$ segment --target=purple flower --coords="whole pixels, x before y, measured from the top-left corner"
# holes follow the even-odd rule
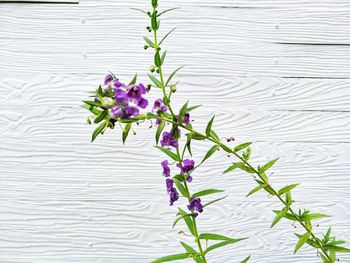
[[[193,170],[194,168],[195,162],[192,160],[187,159],[183,161],[183,164],[179,163],[178,162],[177,167],[179,167],[181,169],[181,173],[183,174],[187,174]]]
[[[121,118],[123,116],[123,112],[121,108],[118,106],[114,106],[110,109],[111,113],[110,111],[112,117],[115,118]]]
[[[184,117],[182,118],[181,123],[187,124],[186,125],[190,123],[190,115],[189,113],[185,113]],[[179,117],[177,114],[175,117],[177,121],[179,121]]]
[[[167,191],[169,195],[170,199],[170,205],[173,205],[174,202],[178,200],[179,196],[178,192],[177,192],[176,188],[174,188],[173,184],[174,184],[172,179],[166,179],[166,183]]]
[[[170,175],[170,167],[168,166],[168,162],[169,161],[165,160],[161,162],[161,164],[163,168],[163,174],[165,177],[169,177]]]
[[[148,100],[143,98],[141,98],[138,102],[138,104],[137,104],[139,107],[144,109],[145,108],[148,106]]]
[[[162,136],[163,136],[161,141],[160,142],[162,147],[167,146],[171,146],[175,148],[179,147],[178,146],[178,143],[176,139],[174,138],[173,133],[169,132],[163,132]]]
[[[137,84],[139,85],[135,85],[129,86],[127,94],[130,99],[134,99],[135,101],[139,101],[142,97],[143,96],[141,95],[146,93],[146,89],[143,84]]]
[[[187,206],[190,211],[196,211],[200,213],[203,212],[203,205],[201,203],[201,199],[199,198],[192,198],[190,201],[188,206]],[[197,217],[198,213],[194,213],[194,217]]]
[[[163,102],[162,99],[157,99],[156,101],[155,99],[154,105],[152,111],[155,112],[159,111],[164,112],[165,112],[169,109],[168,108]]]
[[[110,74],[106,76],[104,81],[104,85],[108,85],[114,80],[114,76]]]

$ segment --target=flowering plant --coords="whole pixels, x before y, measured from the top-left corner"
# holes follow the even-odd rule
[[[153,261],[153,263],[165,262],[190,258],[197,263],[207,263],[206,255],[214,250],[247,239],[245,238],[233,238],[214,233],[200,233],[197,225],[197,221],[205,211],[208,206],[225,198],[221,197],[207,202],[207,197],[224,191],[217,189],[205,189],[195,193],[191,193],[190,186],[193,179],[195,170],[214,154],[218,151],[223,151],[237,159],[223,173],[230,173],[238,169],[253,175],[257,186],[246,195],[249,196],[261,190],[276,198],[281,203],[281,209],[272,211],[277,214],[270,227],[274,227],[280,220],[285,219],[301,226],[303,232],[295,233],[297,240],[294,250],[294,254],[306,244],[317,249],[317,253],[324,263],[332,263],[337,260],[336,252],[350,252],[350,249],[340,246],[345,242],[336,239],[331,233],[331,228],[322,236],[317,236],[313,229],[313,221],[321,218],[328,217],[328,215],[302,210],[295,211],[293,204],[292,192],[299,184],[292,184],[276,190],[271,184],[267,172],[279,159],[275,159],[259,166],[253,165],[250,161],[251,151],[251,142],[242,143],[233,147],[224,144],[213,128],[215,116],[210,119],[204,132],[199,132],[193,128],[190,113],[201,105],[190,105],[188,100],[178,111],[174,110],[171,103],[173,95],[176,91],[177,82],[172,80],[181,67],[172,72],[167,78],[163,72],[167,51],[162,51],[161,46],[172,30],[159,41],[158,32],[162,15],[174,9],[169,9],[162,12],[158,11],[158,0],[152,0],[152,11],[145,11],[137,9],[149,17],[150,25],[146,29],[153,35],[152,39],[144,35],[145,44],[144,48],[154,50],[154,64],[149,68],[152,74],[148,74],[151,83],[146,86],[137,82],[137,75],[127,84],[123,83],[113,74],[107,75],[103,83],[92,96],[93,100],[84,101],[84,107],[92,113],[93,122],[98,125],[91,136],[93,142],[99,134],[103,134],[108,128],[120,127],[122,131],[122,141],[125,142],[133,125],[148,120],[155,121],[156,130],[155,134],[156,148],[163,152],[167,158],[161,162],[162,174],[165,178],[166,191],[169,197],[169,202],[171,206],[177,203],[180,197],[185,197],[187,204],[184,208],[178,208],[177,218],[174,222],[173,228],[179,221],[183,220],[194,240],[195,247],[181,241],[184,253],[167,256]],[[192,159],[191,141],[210,141],[213,145],[199,162]],[[149,103],[145,97],[152,87],[161,90],[161,97],[153,102],[152,111],[145,111]],[[250,255],[241,262],[248,262]],[[93,123],[89,116],[88,123]],[[227,139],[228,143],[234,139]]]

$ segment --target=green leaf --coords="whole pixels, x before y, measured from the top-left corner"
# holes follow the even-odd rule
[[[308,240],[310,236],[310,233],[308,232],[307,231],[304,235],[300,236],[299,240],[295,247],[294,252],[295,255],[296,253]]]
[[[174,7],[176,8],[171,8],[163,11],[161,12],[157,15],[158,17],[168,12],[173,10],[180,9],[179,7]]]
[[[278,191],[278,195],[281,195],[293,189],[299,185],[300,184],[290,184],[292,185],[288,185],[282,188]]]
[[[201,162],[202,163],[212,156],[218,149],[220,147],[217,145],[215,145],[210,148]]]
[[[220,140],[218,136],[214,131],[215,130],[211,130],[210,133],[210,137],[212,137],[216,142],[220,143]]]
[[[238,242],[242,240],[244,240],[247,238],[242,238],[240,239],[234,239],[221,242],[208,247],[204,252],[204,254],[205,254],[215,249],[228,245]]]
[[[192,219],[192,217],[185,217],[183,218],[188,228],[192,234],[194,236],[195,236],[194,225]],[[183,216],[187,214],[185,211],[180,208],[178,208],[179,210],[180,215]]]
[[[224,197],[219,198],[211,201],[207,203],[204,205],[203,204],[203,208],[208,206],[212,204],[222,200],[226,198],[228,196],[224,196]]]
[[[200,234],[198,238],[200,239],[209,240],[223,240],[228,241],[235,240],[235,239],[225,236],[216,234],[208,233],[204,233]]]
[[[205,133],[207,134],[205,135],[209,137],[210,136],[210,132],[212,127],[212,125],[214,121],[215,115],[211,118],[211,119],[207,125]]]
[[[154,48],[154,43],[146,36],[143,37],[146,42],[150,47]]]
[[[167,53],[167,51],[164,51],[161,57],[161,64],[163,64]]]
[[[205,189],[207,190],[203,190],[196,193],[191,196],[194,198],[195,198],[208,195],[218,193],[224,192],[224,190],[212,189]]]
[[[186,102],[181,108],[179,112],[178,119],[180,123],[181,123],[184,117],[184,116],[186,113],[187,112],[188,100]]]
[[[92,135],[92,139],[91,142],[93,142],[96,138],[105,128],[107,124],[108,123],[104,122],[98,126],[94,131]]]
[[[190,112],[202,106],[203,105],[193,105],[195,106],[188,107],[187,112]]]
[[[330,263],[330,261],[328,259],[323,253],[319,252],[320,255],[323,261],[323,263]]]
[[[292,199],[290,190],[289,192],[288,190],[285,194],[285,198],[286,202],[289,206],[292,204]]]
[[[182,246],[183,246],[187,253],[188,252],[190,254],[195,261],[197,263],[203,263],[203,262],[200,256],[196,250],[184,242],[180,242]]]
[[[153,30],[157,30],[158,29],[157,16],[156,12],[155,11],[152,13],[151,20],[151,25]]]
[[[308,214],[303,217],[302,219],[307,221],[316,220],[318,219],[330,217],[329,215],[318,213],[311,213],[313,214]]]
[[[191,145],[192,135],[193,134],[189,133],[187,135],[186,133],[187,139],[186,146],[188,150],[188,151],[192,157]]]
[[[306,242],[306,243],[315,248],[320,248],[319,244],[315,241],[311,239],[308,239]],[[296,233],[294,233],[299,239],[303,236]]]
[[[240,144],[235,147],[234,148],[234,152],[237,152],[244,149],[252,144],[252,142],[246,142],[241,144]]]
[[[158,45],[160,46],[163,42],[176,28],[177,27],[174,28],[170,31],[159,41]]]
[[[346,253],[350,252],[350,249],[344,247],[336,246],[326,245],[326,248],[331,251],[335,252]]]
[[[179,161],[178,156],[170,150],[169,149],[157,146],[154,147],[157,148],[167,155],[171,158],[176,161]]]
[[[152,0],[152,6],[153,8],[157,8],[158,2],[158,0]]]
[[[251,190],[246,196],[247,197],[248,197],[253,194],[266,187],[268,185],[264,184],[260,184],[260,185]]]
[[[185,188],[180,181],[175,178],[173,178],[173,180],[177,188],[181,193],[184,197],[188,198],[188,194]]]
[[[270,168],[277,162],[279,158],[277,158],[275,159],[270,161],[264,165],[259,169],[259,172],[264,172]]]
[[[221,144],[220,143],[220,147],[225,151],[228,153],[232,153],[233,151],[233,150],[226,146],[227,145]]]
[[[152,75],[148,74],[148,76],[153,83],[155,87],[162,89],[162,85],[160,81],[155,77]]]
[[[160,67],[162,65],[161,62],[161,58],[159,52],[157,51],[154,56],[154,62],[157,67]]]
[[[292,221],[298,221],[298,219],[295,215],[288,213],[287,212],[284,216],[284,218],[288,219]],[[277,215],[278,214],[282,211],[278,210],[273,210],[273,213],[274,211]]]
[[[103,107],[102,103],[101,102],[89,101],[83,101],[84,103],[90,106]]]
[[[165,122],[163,121],[160,123],[159,123],[157,128],[155,137],[156,141],[156,144],[158,144],[160,136],[165,126]]]
[[[189,214],[182,215],[175,220],[172,227],[173,229],[180,220],[185,218],[186,217],[193,217],[193,214],[191,213],[187,213]]]
[[[103,111],[95,118],[94,123],[96,124],[100,122],[105,119],[105,118],[108,114],[108,111],[106,110],[104,111]]]
[[[186,259],[191,258],[191,256],[187,253],[181,253],[179,254],[171,255],[160,258],[151,262],[152,263],[159,263],[172,261]]]
[[[184,67],[185,66],[182,66],[178,68],[171,73],[167,80],[165,84],[165,86],[169,86],[167,85],[169,84],[171,80],[178,71]]]
[[[129,123],[125,125],[122,135],[122,139],[123,143],[124,144],[131,128],[131,125],[133,124]]]
[[[129,85],[134,85],[136,83],[137,79],[137,74],[135,74],[133,78],[130,82]]]
[[[242,164],[244,163],[239,162],[238,163],[234,163],[223,172],[226,173],[227,173],[232,171],[244,165]]]
[[[243,263],[247,263],[249,261],[250,257],[249,255],[248,257],[247,257],[242,261],[240,262]]]
[[[273,221],[271,225],[271,228],[275,225],[287,214],[288,211],[285,207],[283,210],[279,211],[279,212]]]
[[[196,132],[192,132],[192,139],[197,140],[203,140],[207,138],[203,135]]]
[[[142,12],[143,13],[147,15],[149,14],[145,11],[141,9],[135,8],[129,8],[131,9]]]
[[[331,227],[329,227],[325,236],[324,237],[325,242],[328,242],[329,238],[330,240],[331,231]]]

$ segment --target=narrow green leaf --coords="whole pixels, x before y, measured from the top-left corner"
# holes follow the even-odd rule
[[[188,107],[187,111],[190,112],[202,106],[203,105],[193,105],[195,106]]]
[[[174,28],[170,31],[159,41],[158,45],[160,46],[163,42],[176,28],[177,27]]]
[[[92,135],[92,139],[91,142],[93,142],[96,138],[105,128],[107,124],[108,123],[104,122],[98,126],[94,131]]]
[[[326,244],[330,246],[335,246],[347,243],[344,241],[339,240],[337,241],[333,241],[329,243]]]
[[[306,242],[306,243],[315,248],[320,248],[319,244],[313,240],[312,239],[308,239]],[[294,233],[299,239],[303,236],[296,233]]]
[[[259,172],[264,172],[270,168],[277,162],[279,158],[277,158],[275,159],[270,161],[264,165],[259,169]]]
[[[228,153],[232,153],[233,151],[233,150],[226,146],[227,145],[221,144],[220,143],[220,147],[225,151]]]
[[[137,79],[137,74],[135,74],[133,78],[130,82],[129,85],[134,85],[136,83]]]
[[[189,101],[187,100],[186,102],[181,108],[179,112],[178,119],[179,122],[181,123],[183,119],[185,114],[186,114],[187,110],[188,103]]]
[[[185,188],[180,181],[175,178],[173,178],[173,180],[177,188],[184,197],[188,198],[188,196],[187,192]]]
[[[217,145],[215,145],[211,147],[206,154],[201,163],[202,163],[212,156],[218,149],[220,147]]]
[[[292,221],[297,221],[298,219],[295,215],[288,213],[287,212],[284,216],[284,218],[288,219]],[[277,215],[278,214],[282,211],[278,210],[273,210],[273,213],[274,211]]]
[[[325,236],[324,237],[325,242],[328,242],[329,238],[330,240],[331,231],[331,227],[329,227]]]
[[[101,102],[89,101],[83,101],[84,103],[91,106],[102,107],[103,106]]]
[[[153,30],[157,30],[158,29],[157,16],[156,12],[153,12],[151,18],[151,26]]]
[[[157,148],[167,155],[171,158],[176,161],[179,161],[178,156],[170,150],[169,149],[157,146],[154,147]]]
[[[154,62],[157,67],[160,67],[161,65],[161,58],[159,52],[157,51],[154,56]]]
[[[338,246],[326,245],[326,248],[331,251],[343,253],[347,253],[350,252],[350,249],[343,247]]]
[[[220,143],[220,140],[218,136],[213,129],[212,131],[211,129],[210,133],[210,137],[212,137],[216,142]]]
[[[262,184],[258,186],[251,190],[246,196],[247,197],[248,197],[253,194],[266,187],[268,185],[264,184]]]
[[[302,218],[307,221],[316,220],[318,219],[330,217],[329,215],[318,213],[314,213],[310,214],[308,214]]]
[[[174,7],[176,8],[171,8],[163,11],[161,12],[157,15],[158,17],[170,11],[176,10],[177,9],[181,9],[178,7]]]
[[[155,87],[162,89],[162,85],[160,81],[155,77],[152,75],[148,74],[148,76],[153,83]]]
[[[234,148],[234,152],[236,152],[240,151],[244,149],[252,144],[252,142],[247,142],[240,144],[235,147]]]
[[[211,201],[207,203],[204,205],[202,206],[205,207],[206,207],[212,204],[222,200],[226,198],[228,196],[224,196],[224,197],[219,198]]]
[[[184,242],[180,242],[182,246],[183,246],[186,251],[187,252],[189,253],[196,263],[203,263],[203,262],[200,256],[196,250]]]
[[[323,253],[319,252],[320,255],[323,261],[323,263],[330,263],[330,261],[328,259]]]
[[[207,134],[205,135],[209,137],[210,136],[210,132],[212,127],[212,125],[214,121],[215,115],[211,118],[211,119],[207,125],[205,133]]]
[[[289,206],[292,204],[292,199],[290,190],[289,192],[288,190],[285,194],[285,198],[286,202]]]
[[[211,251],[218,248],[228,245],[241,241],[246,239],[247,238],[242,238],[240,239],[234,239],[221,242],[208,247],[204,252],[204,254],[206,254]]]
[[[149,16],[146,11],[142,10],[143,9],[133,8],[129,8],[133,10],[139,11],[147,15],[148,16]]]
[[[234,163],[223,172],[226,173],[227,173],[232,171],[242,166],[244,164],[240,162],[236,163]]]
[[[159,263],[172,261],[185,259],[190,258],[191,258],[189,254],[187,253],[181,253],[179,254],[171,255],[160,258],[151,262],[152,263]]]
[[[204,140],[207,138],[205,136],[195,132],[192,132],[192,139],[197,140]]]
[[[192,217],[185,217],[183,218],[188,228],[192,234],[194,236],[195,236],[194,225],[192,219]],[[185,211],[180,208],[178,208],[179,210],[180,215],[183,216],[187,214]]]
[[[187,139],[186,146],[188,151],[192,157],[191,145],[192,135],[193,134],[189,133],[187,135],[186,133]]]
[[[278,195],[282,195],[287,192],[293,189],[299,185],[300,184],[290,184],[292,185],[288,185],[282,188],[278,191]]]
[[[173,229],[180,220],[185,218],[186,217],[191,217],[194,215],[190,213],[184,215],[182,215],[175,220],[172,227]]]
[[[240,262],[243,263],[247,263],[249,261],[250,257],[249,255],[248,257],[247,257],[242,261]]]
[[[154,48],[154,43],[146,36],[143,37],[146,42],[150,47]]]
[[[104,111],[103,111],[95,118],[94,123],[96,124],[100,122],[105,119],[105,118],[108,114],[108,111],[106,110]]]
[[[271,228],[275,225],[287,214],[288,210],[285,208],[279,212],[273,221],[271,225]]]
[[[103,111],[93,106],[87,105],[88,104],[84,105],[86,104],[82,105],[81,107],[86,109],[88,110],[95,115],[98,115]]]
[[[163,121],[160,123],[159,123],[157,128],[155,137],[156,141],[156,144],[158,144],[160,136],[165,126],[165,122]]]
[[[236,240],[234,239],[226,236],[210,233],[203,233],[201,234],[200,234],[198,238],[200,239],[209,240],[223,240],[227,241]]]
[[[131,128],[131,125],[133,124],[129,123],[125,125],[122,135],[122,139],[123,143],[124,144],[126,140],[128,135]]]
[[[298,242],[295,247],[294,252],[295,255],[296,253],[308,240],[310,236],[310,234],[311,233],[307,232],[305,234],[300,237]]]
[[[191,196],[194,198],[195,198],[208,195],[218,193],[224,192],[224,190],[212,189],[205,189],[207,190],[203,190],[196,193]]]
[[[167,53],[167,51],[164,51],[161,57],[161,64],[163,64]]]
[[[165,86],[169,86],[167,85],[169,84],[171,80],[178,71],[184,67],[185,66],[182,66],[178,68],[171,73],[167,80],[165,84]]]

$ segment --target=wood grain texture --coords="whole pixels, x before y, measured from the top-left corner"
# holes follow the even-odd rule
[[[110,131],[93,144],[89,143],[92,130],[84,121],[88,114],[79,106],[89,91],[95,89],[109,69],[126,81],[137,71],[141,81],[148,82],[144,73],[153,57],[142,49],[145,19],[128,7],[146,7],[142,1],[86,0],[77,5],[42,5],[10,3],[0,5],[0,176],[0,263],[134,263],[147,262],[164,255],[181,251],[178,240],[193,241],[177,233],[185,228],[181,223],[174,229],[170,229],[177,209],[168,206],[159,164],[163,157],[153,146],[154,129],[149,129],[150,123],[145,123],[136,128],[137,136],[131,136],[124,147],[120,141],[120,131]],[[213,112],[218,116],[215,126],[222,137],[235,136],[236,143],[253,140],[253,163],[260,164],[280,155],[280,160],[273,170],[271,180],[278,187],[297,182],[302,183],[295,192],[296,205],[332,215],[330,219],[321,220],[316,232],[324,231],[330,224],[338,237],[350,242],[350,173],[350,73],[349,0],[286,0],[236,1],[183,0],[175,2],[167,1],[161,4],[166,8],[178,5],[181,9],[169,15],[162,23],[163,27],[179,26],[166,46],[170,51],[166,72],[186,63],[186,67],[178,76],[180,82],[173,104],[177,110],[189,97],[192,104],[204,104],[193,113],[194,126],[202,131]],[[244,197],[254,185],[249,175],[238,172],[223,176],[222,171],[233,159],[220,152],[194,174],[193,189],[199,190],[208,185],[226,190],[227,199],[207,209],[198,222],[200,229],[238,237],[250,236],[249,240],[220,250],[217,254],[209,255],[209,263],[239,262],[251,253],[251,263],[319,263],[314,250],[305,248],[293,256],[293,247],[296,241],[292,232],[300,230],[283,221],[273,229],[269,229],[273,216],[271,209],[281,208],[276,201],[260,193],[248,199]],[[194,143],[195,160],[200,161],[210,144]],[[160,96],[156,89],[148,96],[151,101]],[[350,256],[342,253],[340,262],[350,262]]]

